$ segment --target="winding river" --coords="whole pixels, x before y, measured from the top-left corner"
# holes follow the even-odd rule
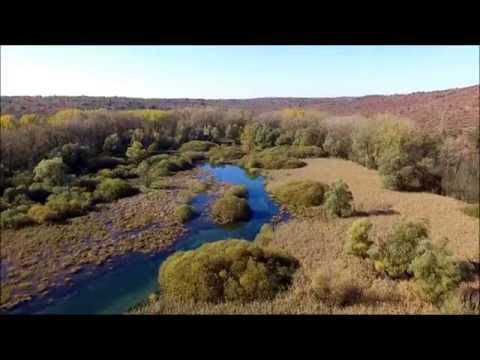
[[[271,199],[265,190],[265,179],[261,176],[251,177],[242,168],[233,165],[215,166],[206,164],[200,166],[205,172],[214,176],[216,180],[227,183],[244,185],[248,190],[248,202],[252,210],[252,216],[249,221],[236,224],[232,226],[220,226],[213,223],[206,213],[206,207],[212,199],[207,194],[200,194],[195,197],[191,204],[199,215],[187,224],[188,233],[179,239],[167,249],[151,255],[134,253],[118,259],[109,269],[99,269],[95,273],[77,281],[73,286],[52,291],[50,299],[38,299],[20,306],[10,313],[47,314],[117,314],[127,312],[130,308],[146,299],[149,294],[158,290],[157,276],[159,267],[166,258],[175,251],[193,249],[205,243],[232,238],[238,238],[253,240],[263,224],[271,221],[274,216],[278,214],[280,208]]]

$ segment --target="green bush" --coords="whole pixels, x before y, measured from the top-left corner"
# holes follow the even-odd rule
[[[177,208],[175,212],[175,216],[181,223],[185,223],[192,219],[194,215],[194,211],[192,207],[188,205],[181,205],[181,206]]]
[[[124,180],[120,179],[104,179],[98,186],[94,193],[94,199],[98,201],[109,202],[113,201],[117,199],[130,196],[139,193],[137,189]]]
[[[32,172],[28,171],[22,171],[20,172],[16,172],[12,178],[11,177],[11,182],[13,186],[14,187],[23,186],[28,188],[33,182],[33,176]]]
[[[131,145],[127,148],[126,155],[129,160],[135,163],[137,163],[141,161],[147,157],[148,153],[144,148],[141,142],[137,141],[133,141]]]
[[[10,206],[10,204],[2,198],[0,198],[0,212],[1,212],[8,209]]]
[[[83,215],[87,213],[91,207],[92,201],[92,197],[90,193],[79,192],[75,191],[68,191],[58,194],[53,194],[49,196],[46,205],[49,209],[58,214],[58,218],[59,220],[77,216]]]
[[[251,215],[251,211],[249,206],[246,200],[235,196],[229,195],[225,195],[217,200],[214,204],[212,208],[212,216],[215,221],[220,224],[227,224],[234,223],[240,221],[245,221],[249,219]]]
[[[336,271],[334,272],[329,272],[319,271],[314,275],[312,282],[312,288],[313,294],[316,299],[325,303],[330,306],[334,306],[345,307],[356,303],[362,298],[362,291],[354,279],[349,276],[340,273]]]
[[[32,222],[28,215],[26,213],[27,209],[23,209],[13,208],[5,210],[0,213],[0,222],[1,228],[10,228],[17,229],[24,226],[31,224]]]
[[[69,143],[52,150],[49,157],[58,157],[62,158],[63,162],[67,167],[69,169],[74,172],[78,172],[87,166],[89,158],[92,157],[92,153],[88,147],[79,145],[78,143]]]
[[[113,173],[112,169],[103,169],[99,171],[98,170],[97,174],[96,174],[99,179],[100,180],[109,178],[113,178],[115,177]]]
[[[190,151],[186,151],[182,153],[182,156],[186,159],[192,164],[194,164],[207,158],[207,155],[203,152]]]
[[[45,159],[39,162],[37,166],[33,169],[34,175],[34,182],[42,182],[49,185],[56,186],[54,185],[60,186],[64,184],[66,179],[67,168],[64,163],[61,157],[56,157],[52,159]]]
[[[388,235],[386,241],[376,246],[372,246],[368,252],[369,256],[376,262],[375,266],[377,270],[384,271],[390,278],[399,278],[411,275],[410,266],[417,253],[417,248],[420,242],[428,238],[428,230],[423,224],[406,221],[402,221],[394,225],[392,231]]]
[[[166,297],[182,301],[196,301],[217,303],[228,301],[248,302],[248,301],[272,299],[277,293],[286,289],[291,285],[292,277],[298,266],[298,262],[292,257],[265,250],[247,241],[232,239],[202,245],[199,249],[183,252],[178,252],[169,257],[160,267],[159,276],[159,282],[161,290]]]
[[[190,161],[192,160],[182,155],[178,156],[171,156],[168,160],[168,164],[167,166],[168,170],[175,172],[185,170],[191,169],[194,164]]]
[[[325,208],[331,216],[346,217],[352,215],[353,211],[352,203],[353,201],[353,196],[347,184],[340,179],[332,184],[328,190],[325,194]]]
[[[429,240],[424,240],[419,245],[417,251],[417,255],[411,264],[411,270],[417,283],[422,291],[425,298],[434,303],[438,303],[444,299],[457,286],[461,279],[461,274],[455,262],[452,260],[450,252],[446,248],[446,241],[437,246],[432,244]]]
[[[270,149],[257,153],[252,153],[248,155],[241,159],[240,164],[248,169],[254,168],[273,169],[290,169],[302,167],[306,165],[303,161],[289,156],[287,154],[281,153],[278,151],[271,151]]]
[[[29,209],[28,214],[31,220],[35,222],[40,224],[48,222],[53,222],[57,220],[61,219],[61,215],[57,212],[53,210],[49,207],[45,205],[35,204]]]
[[[17,187],[10,187],[5,189],[4,192],[3,197],[6,201],[10,203],[14,203],[17,197],[24,195],[28,192],[25,186],[19,186]]]
[[[118,134],[114,133],[106,137],[104,141],[103,148],[104,153],[114,156],[120,156],[124,154],[125,150],[125,148]]]
[[[324,201],[324,196],[328,188],[328,186],[319,182],[308,180],[302,181],[292,181],[273,189],[273,196],[285,205],[293,207],[309,207],[321,205]]]
[[[215,143],[207,141],[206,141],[195,140],[184,143],[179,149],[179,151],[182,152],[190,151],[197,152],[206,152],[210,150],[212,148],[218,146]]]
[[[237,185],[233,186],[226,191],[225,196],[229,196],[229,195],[238,197],[242,198],[246,198],[248,194],[247,188],[243,185]]]
[[[270,243],[273,238],[274,230],[273,231],[273,226],[270,224],[263,224],[261,228],[254,241],[255,243],[256,244],[262,247],[266,246]]]
[[[135,171],[136,169],[134,165],[120,165],[116,167],[112,170],[112,172],[114,177],[124,179],[136,178],[138,176]]]
[[[348,232],[348,239],[346,243],[346,247],[348,252],[354,255],[361,257],[368,257],[368,251],[372,245],[373,241],[369,239],[369,233],[373,224],[369,220],[365,219],[361,219],[354,221]]]
[[[244,156],[244,152],[242,151],[241,147],[234,145],[230,146],[222,145],[215,147],[211,148],[208,153],[208,159],[210,163],[215,164],[223,164],[232,162],[240,159]]]

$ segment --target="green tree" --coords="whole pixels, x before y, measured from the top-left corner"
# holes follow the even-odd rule
[[[64,184],[66,180],[66,176],[67,168],[63,162],[62,157],[56,157],[52,159],[45,159],[39,162],[37,166],[33,169],[34,175],[34,182],[42,182],[49,185],[54,186],[60,186]]]
[[[335,216],[343,217],[347,217],[351,215],[353,211],[352,203],[353,201],[353,196],[347,184],[341,180],[338,180],[331,185],[329,189],[325,194],[325,207],[329,214]]]
[[[144,159],[147,155],[147,151],[146,151],[141,143],[137,141],[134,141],[131,146],[128,147],[126,153],[127,158],[134,162],[139,162]]]

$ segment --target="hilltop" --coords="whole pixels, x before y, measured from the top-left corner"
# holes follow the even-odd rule
[[[272,98],[232,99],[191,99],[187,98],[167,99],[153,99],[118,97],[60,96],[1,96],[1,103],[2,114],[9,113],[17,116],[27,113],[51,114],[61,109],[68,108],[90,109],[105,108],[115,110],[142,109],[169,109],[185,107],[196,107],[213,106],[244,109],[257,113],[275,110],[287,107],[301,107],[326,111],[334,115],[349,115],[354,114],[371,115],[377,113],[388,112],[409,118],[421,127],[430,128],[437,128],[443,126],[450,129],[459,129],[478,126],[479,122],[479,111],[480,85],[468,87],[426,92],[416,92],[408,94],[382,95],[373,95],[358,97],[312,98],[282,97]]]

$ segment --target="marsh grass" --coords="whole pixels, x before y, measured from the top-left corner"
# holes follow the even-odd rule
[[[406,279],[394,280],[380,274],[374,268],[372,262],[350,254],[345,249],[349,229],[354,221],[365,218],[371,222],[368,239],[376,243],[386,235],[399,220],[406,217],[413,221],[422,221],[429,225],[431,241],[437,244],[444,236],[450,239],[448,246],[457,260],[478,262],[479,244],[478,239],[479,227],[478,220],[465,214],[460,210],[467,204],[457,200],[432,194],[420,193],[402,193],[384,189],[377,171],[369,170],[349,161],[334,159],[308,159],[306,167],[296,169],[267,171],[269,191],[292,181],[311,180],[329,184],[340,178],[348,183],[355,199],[355,212],[351,217],[332,219],[321,216],[320,206],[306,208],[307,212],[296,213],[295,218],[277,225],[268,244],[269,248],[288,253],[300,261],[300,268],[295,274],[291,288],[272,300],[256,301],[246,304],[216,304],[180,302],[173,302],[162,299],[135,312],[137,314],[416,314],[473,313],[463,305],[462,289],[478,288],[477,276],[463,282],[453,293],[458,299],[442,307],[433,304],[423,298],[421,289],[414,281]],[[332,302],[319,300],[312,290],[312,280],[319,271],[330,272],[350,280],[343,282],[347,288],[352,285],[361,290],[361,295],[344,307]]]

